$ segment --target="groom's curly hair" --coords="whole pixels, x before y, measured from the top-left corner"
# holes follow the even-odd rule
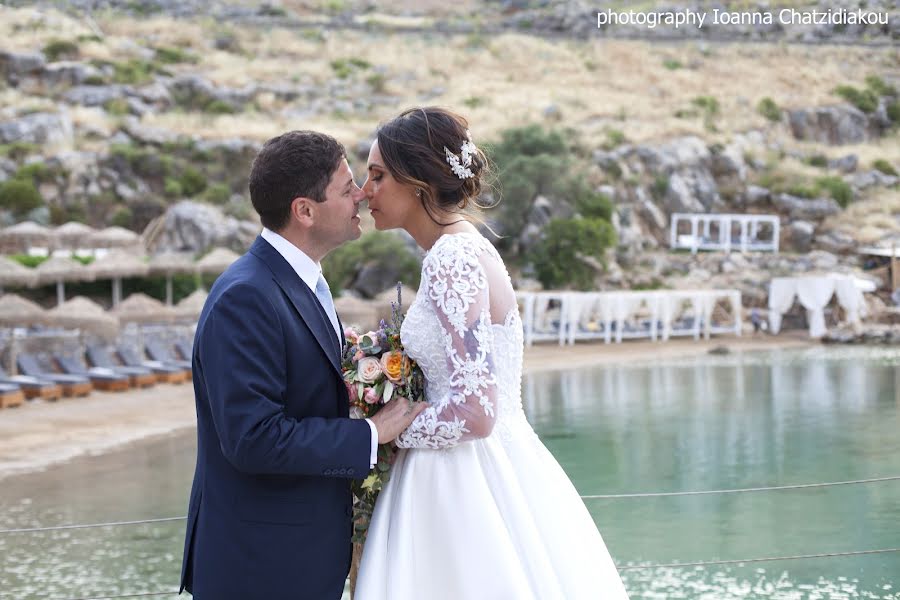
[[[249,179],[251,203],[258,214],[263,226],[275,232],[281,231],[288,223],[292,201],[299,197],[306,197],[318,202],[324,202],[326,189],[340,162],[346,156],[345,147],[329,135],[313,131],[297,130],[285,133],[267,141],[254,159]]]
[[[481,204],[479,200],[490,186],[487,182],[490,168],[488,159],[480,148],[475,151],[470,168],[474,176],[462,179],[456,175],[447,161],[445,147],[456,154],[460,153],[461,146],[468,138],[468,122],[464,117],[449,110],[438,107],[420,107],[406,110],[380,127],[377,133],[378,146],[386,167],[397,181],[414,186],[423,191],[419,197],[424,209],[434,222],[441,224],[435,216],[436,209],[447,212],[465,212],[475,217],[474,213],[493,204]]]

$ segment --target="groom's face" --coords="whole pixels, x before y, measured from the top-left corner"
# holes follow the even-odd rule
[[[334,248],[347,241],[359,238],[361,234],[360,221],[358,214],[358,205],[365,198],[360,189],[356,184],[346,159],[342,159],[338,167],[333,174],[325,191],[325,202],[316,203],[316,212],[315,225],[317,236],[325,245]]]

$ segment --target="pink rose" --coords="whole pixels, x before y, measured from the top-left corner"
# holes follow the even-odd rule
[[[382,375],[382,369],[379,360],[374,357],[368,356],[359,360],[357,364],[357,369],[358,379],[363,382],[370,384],[375,382],[378,377]]]
[[[364,401],[369,404],[375,404],[379,402],[381,397],[376,393],[375,389],[370,387],[365,390],[364,397]]]
[[[361,350],[357,350],[353,357],[353,362],[357,362],[361,360],[361,359],[365,357],[365,353]]]
[[[347,389],[349,397],[350,402],[353,403],[357,402],[359,400],[357,386],[349,382],[345,381],[345,385]]]
[[[356,344],[358,340],[358,334],[354,328],[349,326],[344,328],[344,335],[346,339],[352,344]]]

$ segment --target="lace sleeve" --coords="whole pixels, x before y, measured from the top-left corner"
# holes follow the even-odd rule
[[[434,334],[440,336],[446,356],[450,388],[443,397],[429,399],[430,405],[397,440],[397,446],[405,448],[429,448],[436,449],[454,446],[462,442],[489,436],[494,426],[497,386],[492,353],[494,347],[489,308],[489,295],[486,274],[474,251],[462,247],[445,245],[427,256],[423,264],[423,275],[421,285],[426,285],[429,299],[441,326]]]

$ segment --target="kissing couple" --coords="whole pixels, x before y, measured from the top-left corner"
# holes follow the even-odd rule
[[[441,108],[414,108],[381,125],[368,157],[367,180],[361,189],[355,182],[342,145],[326,134],[294,130],[267,141],[254,161],[249,180],[250,198],[264,228],[249,250],[215,281],[198,321],[192,358],[198,429],[197,460],[189,507],[180,589],[200,600],[339,600],[351,565],[352,502],[350,480],[365,478],[376,463],[377,444],[393,442],[399,449],[389,480],[378,498],[361,558],[354,600],[619,600],[628,598],[615,566],[592,519],[571,482],[526,421],[521,398],[523,331],[514,290],[501,256],[475,225],[489,164],[463,117]],[[400,339],[425,376],[425,402],[411,403],[397,396],[370,419],[352,419],[340,364],[345,335],[319,262],[336,247],[361,235],[358,210],[366,201],[378,230],[404,228],[425,252],[419,290],[404,319]]]

